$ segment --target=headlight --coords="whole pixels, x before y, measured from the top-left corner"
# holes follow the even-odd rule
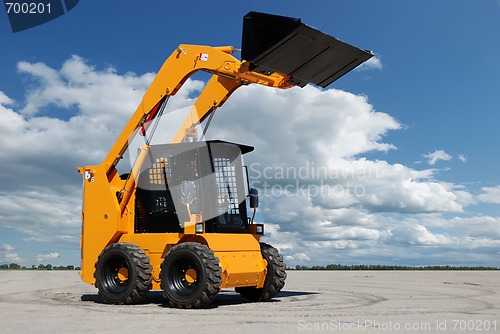
[[[204,223],[196,223],[195,228],[195,233],[204,233]]]
[[[262,224],[256,224],[256,234],[264,234],[264,225]]]

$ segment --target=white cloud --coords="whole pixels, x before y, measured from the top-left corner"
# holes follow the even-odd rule
[[[374,56],[367,61],[363,63],[355,69],[358,70],[377,69],[382,69],[383,67],[383,65],[380,57]]]
[[[477,199],[482,202],[498,204],[500,204],[500,186],[495,186],[497,187],[484,187],[480,189],[482,193],[477,196]]]
[[[428,164],[433,165],[440,160],[448,161],[452,159],[452,156],[448,154],[443,150],[435,150],[437,151],[423,155],[424,157],[428,159]]]
[[[0,247],[0,263],[8,263],[6,264],[15,263],[21,263],[25,261],[24,259],[19,256],[17,252],[14,251],[17,249],[13,246],[9,244],[2,244]]]
[[[284,242],[279,236],[286,234],[287,242],[293,246],[281,248],[289,266],[305,263],[294,255],[303,253],[313,260],[304,262],[325,265],[330,263],[357,264],[397,264],[422,265],[437,264],[498,266],[495,253],[500,248],[500,229],[499,218],[483,216],[465,218],[457,217],[446,219],[436,214],[428,214],[409,216],[397,219],[388,215],[372,214],[358,210],[350,210],[351,221],[361,220],[368,221],[371,229],[378,232],[369,238],[359,238],[358,234],[344,235],[342,239],[335,240],[329,237],[308,239],[308,229],[318,227],[313,224],[303,224],[301,233],[294,233],[282,231],[290,229],[285,221],[281,223],[280,233],[267,238],[266,242],[279,244]],[[341,225],[345,221],[340,221],[336,224]]]
[[[465,155],[461,154],[459,154],[458,157],[459,160],[465,163],[466,161],[467,163],[467,157]]]
[[[387,114],[375,111],[368,101],[366,97],[334,89],[323,91],[314,87],[294,88],[285,91],[259,86],[241,87],[216,115],[208,135],[243,141],[251,139],[258,148],[254,155],[273,159],[273,165],[279,166],[282,161],[314,162],[321,165],[330,159],[348,158],[371,151],[386,152],[396,148],[393,144],[380,141],[388,131],[399,129],[400,125],[396,120]],[[280,155],[275,154],[280,149]]]
[[[22,113],[28,115],[38,114],[45,108],[50,107],[69,108],[74,106],[78,108],[82,116],[92,116],[85,121],[93,121],[93,125],[100,124],[102,129],[105,127],[113,130],[120,129],[135,109],[140,101],[145,90],[155,76],[151,72],[137,77],[133,72],[122,75],[117,74],[113,68],[107,68],[103,70],[97,70],[93,67],[86,64],[84,60],[76,55],[65,62],[60,70],[53,69],[42,63],[34,63],[22,62],[18,63],[18,71],[22,74],[27,75],[38,83],[28,93]]]
[[[382,140],[388,131],[400,129],[400,124],[388,115],[374,110],[365,97],[333,89],[322,91],[313,87],[298,88],[285,91],[273,90],[257,86],[250,86],[235,93],[222,110],[218,111],[208,135],[238,142],[252,141],[257,149],[245,159],[250,166],[250,175],[255,178],[254,185],[267,195],[311,195],[311,205],[330,209],[342,207],[361,206],[371,211],[412,213],[429,212],[463,212],[463,194],[457,195],[453,185],[434,180],[434,170],[416,170],[400,164],[390,164],[385,161],[357,158],[361,154],[372,151],[388,152],[396,147]]]
[[[6,95],[5,94],[4,92],[0,91],[0,105],[5,105],[7,106],[12,104],[13,102],[14,104],[14,100],[13,100]]]
[[[396,226],[391,231],[394,240],[403,244],[407,243],[411,245],[418,246],[450,246],[454,244],[453,238],[443,234],[430,232],[427,227],[417,223],[406,222]]]
[[[16,248],[14,246],[7,244],[2,244],[0,247],[0,251],[7,252],[11,252],[15,250]]]
[[[447,227],[465,231],[470,238],[486,240],[487,239],[495,239],[500,240],[500,217],[482,216],[477,216],[473,217],[455,217],[451,219]]]
[[[310,261],[311,259],[307,254],[303,253],[296,253],[294,254],[285,256],[284,259],[286,261],[291,261],[296,263],[298,262],[302,263],[303,262]]]
[[[46,253],[37,255],[37,261],[40,262],[48,261],[56,259],[60,257],[60,254],[57,252],[49,252],[51,253]]]

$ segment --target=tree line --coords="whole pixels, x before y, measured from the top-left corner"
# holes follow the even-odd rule
[[[404,270],[402,271],[419,270],[500,270],[500,268],[480,266],[452,266],[448,265],[440,266],[411,266],[389,265],[352,265],[331,264],[324,266],[320,266],[316,265],[312,266],[304,266],[298,265],[294,267],[288,267],[287,270],[314,270],[353,271],[357,270],[376,271],[383,270],[387,271],[392,270]],[[22,266],[15,263],[9,264],[0,264],[0,270],[81,270],[81,268],[73,265],[61,266],[53,266],[50,264],[45,264],[33,265],[30,267]]]
[[[75,267],[74,265],[60,266],[54,266],[50,264],[39,264],[38,266],[34,265],[30,267],[22,266],[16,263],[11,263],[9,264],[0,264],[0,270],[81,270],[81,268],[79,267]]]
[[[325,266],[320,266],[316,265],[311,267],[298,265],[293,268],[286,268],[289,270],[337,270],[341,271],[356,270],[365,270],[369,271],[386,270],[401,270],[405,271],[414,270],[500,270],[500,268],[493,267],[477,266],[452,266],[448,265],[432,266],[411,266],[389,265],[348,265],[334,264],[330,264]]]

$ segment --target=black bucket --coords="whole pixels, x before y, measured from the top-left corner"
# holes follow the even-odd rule
[[[241,55],[243,60],[250,62],[250,69],[255,72],[268,75],[277,72],[290,76],[290,83],[302,87],[310,83],[324,88],[373,56],[371,52],[360,49],[321,32],[302,23],[300,19],[255,12],[249,12],[244,18],[243,24],[242,47]]]

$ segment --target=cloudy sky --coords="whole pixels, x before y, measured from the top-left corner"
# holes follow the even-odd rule
[[[108,1],[84,0],[67,14],[42,26],[12,34],[5,12],[0,9],[0,160],[0,263],[78,265],[82,179],[75,167],[100,163],[134,110],[163,62],[179,43],[241,46],[241,17],[251,10],[301,18],[306,23],[360,48],[373,50],[375,58],[323,90],[312,86],[282,91],[253,85],[239,89],[216,114],[207,136],[254,145],[256,150],[245,157],[253,184],[261,193],[259,220],[267,223],[267,241],[282,250],[288,265],[307,264],[483,265],[500,267],[500,155],[496,153],[499,142],[500,73],[498,33],[500,29],[500,5],[496,0],[428,1],[253,1],[249,4],[235,4],[229,1],[189,2],[167,5],[160,1]],[[200,91],[208,76],[197,76],[177,98],[181,104]]]

